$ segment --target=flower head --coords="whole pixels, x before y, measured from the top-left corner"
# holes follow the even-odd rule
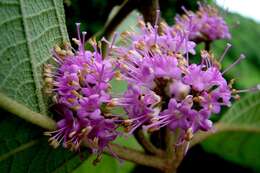
[[[131,127],[131,132],[141,125],[145,130],[152,131],[157,130],[163,127],[167,127],[174,131],[179,128],[182,135],[180,141],[184,140],[184,136],[188,133],[194,133],[200,130],[206,131],[212,129],[212,123],[209,118],[214,113],[219,113],[222,106],[230,106],[232,95],[232,89],[228,84],[221,71],[219,63],[211,54],[205,51],[201,51],[201,62],[198,64],[190,64],[188,57],[181,54],[171,54],[165,53],[171,50],[161,51],[158,45],[158,51],[154,52],[140,53],[139,50],[133,49],[127,52],[117,60],[118,66],[123,79],[127,80],[130,86],[123,97],[115,104],[124,106],[129,118],[126,122],[128,123],[128,128]],[[156,96],[157,99],[156,104],[146,104],[144,97]],[[118,48],[120,52],[123,49]],[[117,50],[115,50],[117,55]]]
[[[138,33],[138,31],[127,31],[122,33],[121,35],[125,41],[128,46],[124,46],[118,47],[115,51],[118,56],[123,56],[129,52],[133,51],[138,54],[142,57],[148,54],[155,54],[159,53],[172,55],[173,54],[184,54],[189,53],[196,54],[194,49],[196,45],[194,42],[189,40],[186,33],[182,31],[184,30],[173,31],[170,26],[163,22],[159,23],[160,22],[156,23],[154,27],[149,24],[145,24],[141,17],[138,20],[140,29]],[[158,29],[159,25],[161,29],[160,34],[158,34]]]
[[[127,132],[131,133],[139,127],[145,124],[149,124],[152,118],[157,114],[158,114],[159,108],[155,109],[156,105],[160,102],[160,97],[153,92],[153,91],[148,88],[143,87],[139,87],[136,85],[129,85],[128,89],[127,90],[124,94],[122,98],[117,98],[113,100],[113,103],[118,106],[122,106],[126,112],[129,118],[129,119],[125,120],[123,123]]]
[[[53,50],[54,58],[60,66],[57,69],[54,80],[54,92],[56,96],[57,104],[60,105],[60,114],[62,118],[58,123],[58,128],[55,132],[51,132],[52,135],[51,140],[53,144],[63,143],[63,146],[76,150],[79,148],[80,144],[84,141],[90,144],[89,146],[95,151],[102,150],[110,141],[114,140],[117,135],[116,129],[116,125],[111,117],[109,118],[101,108],[101,107],[106,105],[111,99],[111,97],[108,91],[110,86],[109,82],[115,74],[109,59],[103,60],[101,53],[98,50],[96,42],[92,42],[95,52],[84,51],[85,33],[84,31],[82,39],[79,32],[79,24],[77,24],[78,34],[78,39],[74,39],[75,43],[78,44],[79,48],[74,54],[69,47],[66,47],[64,51],[57,47]]]
[[[185,14],[181,16],[178,16],[174,19],[176,20],[176,24],[173,28],[173,30],[176,30],[180,28],[188,32],[189,38],[190,40],[199,41],[211,41],[219,39],[230,39],[231,37],[228,27],[224,20],[220,15],[218,11],[215,7],[208,5],[203,4],[199,4],[199,10],[195,13],[191,11],[184,10],[186,14]]]

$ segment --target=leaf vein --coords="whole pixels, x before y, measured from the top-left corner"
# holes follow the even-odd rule
[[[46,107],[44,101],[41,90],[41,86],[40,82],[38,78],[37,71],[34,59],[33,58],[33,50],[32,46],[30,42],[29,35],[30,35],[28,26],[26,18],[26,13],[24,7],[24,0],[20,0],[20,8],[22,16],[23,25],[25,33],[25,37],[27,41],[28,52],[30,59],[30,64],[32,68],[32,76],[35,82],[35,91],[37,96],[38,108],[41,113],[46,115],[47,113]]]

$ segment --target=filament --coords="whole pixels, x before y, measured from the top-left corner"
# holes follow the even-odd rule
[[[233,63],[222,72],[222,75],[229,71],[231,69],[237,64],[240,63],[241,60],[245,59],[245,55],[243,54],[241,54],[239,58]]]

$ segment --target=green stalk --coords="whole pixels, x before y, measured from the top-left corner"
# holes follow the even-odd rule
[[[41,127],[49,130],[53,130],[56,129],[56,122],[49,117],[33,111],[27,107],[23,105],[8,97],[2,93],[0,93],[0,108],[1,108],[15,115],[16,115],[25,120]]]

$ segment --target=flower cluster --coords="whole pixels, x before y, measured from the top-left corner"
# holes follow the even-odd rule
[[[195,13],[187,11],[185,15],[177,17],[175,26],[169,26],[163,22],[159,22],[159,11],[157,11],[157,18],[154,26],[147,24],[139,17],[138,21],[139,31],[127,31],[121,34],[122,40],[126,43],[119,46],[114,46],[115,37],[111,44],[105,39],[101,40],[110,44],[106,57],[102,57],[100,46],[96,41],[92,40],[93,52],[84,50],[86,31],[81,34],[77,23],[78,38],[73,40],[78,46],[78,50],[73,52],[71,47],[66,45],[63,51],[60,47],[55,47],[53,51],[54,59],[58,65],[56,72],[52,75],[48,69],[44,73],[46,85],[55,93],[55,110],[62,117],[58,122],[56,131],[45,133],[51,136],[50,141],[52,145],[56,147],[61,143],[67,148],[78,150],[80,145],[84,142],[95,152],[101,151],[121,133],[116,128],[121,125],[131,135],[137,128],[150,132],[164,128],[180,132],[178,143],[191,140],[192,134],[200,130],[207,131],[212,128],[212,122],[209,117],[215,113],[220,113],[222,106],[231,106],[231,98],[238,98],[238,93],[243,92],[260,90],[260,86],[245,90],[236,90],[232,88],[233,80],[229,82],[222,76],[246,57],[242,55],[232,64],[223,71],[220,65],[226,53],[232,45],[228,44],[222,56],[217,59],[209,52],[202,50],[200,56],[200,62],[196,64],[191,62],[189,56],[196,53],[195,48],[198,40],[209,41],[230,37],[227,26],[214,7],[206,5],[199,5],[199,11]],[[114,78],[127,81],[128,87],[122,96],[112,98],[109,92],[110,86],[109,81]],[[115,106],[123,107],[127,116],[111,115],[109,110]]]
[[[201,51],[201,62],[198,64],[189,63],[189,54],[194,54],[196,45],[190,36],[194,28],[182,28],[178,22],[173,28],[164,23],[156,23],[153,28],[150,24],[146,24],[139,18],[139,24],[141,32],[128,32],[122,33],[123,39],[128,41],[128,46],[119,46],[114,48],[114,54],[117,59],[116,64],[120,72],[120,78],[127,81],[129,86],[122,98],[117,98],[113,99],[113,104],[124,107],[129,118],[124,123],[128,132],[131,133],[139,127],[150,132],[157,130],[163,127],[167,127],[173,131],[180,130],[180,142],[183,141],[187,133],[194,133],[200,130],[206,131],[212,129],[212,123],[209,118],[212,113],[219,113],[222,106],[230,106],[230,100],[232,96],[232,88],[224,78],[220,68],[220,62],[215,59],[212,54],[205,51]],[[201,19],[200,26],[204,22],[209,23],[209,21],[222,19],[216,15],[216,12],[210,11],[214,8],[207,6],[200,6],[199,13],[205,12],[197,16]],[[202,26],[196,32],[205,33],[213,33],[205,30]],[[221,37],[213,37],[209,35],[210,39],[223,38]],[[160,32],[157,31],[160,27]]]
[[[187,11],[184,7],[185,14],[181,16],[178,16],[175,18],[176,24],[173,28],[173,30],[177,30],[181,29],[187,31],[189,35],[189,39],[196,41],[213,41],[217,39],[230,39],[231,37],[228,27],[223,19],[219,14],[218,9],[209,5],[201,4],[199,4],[199,10],[195,13],[191,11]]]
[[[56,96],[56,109],[62,118],[57,124],[57,130],[48,134],[53,136],[50,139],[51,143],[55,146],[62,142],[63,146],[76,151],[84,140],[87,144],[91,147],[93,151],[97,151],[101,150],[111,141],[115,139],[118,134],[115,130],[116,126],[115,122],[112,117],[106,114],[105,108],[107,103],[110,101],[111,97],[108,92],[110,86],[109,82],[112,78],[114,74],[114,71],[108,57],[105,61],[104,61],[101,54],[98,50],[96,41],[91,41],[95,50],[94,52],[84,51],[85,33],[84,31],[81,37],[79,29],[79,24],[77,24],[78,34],[78,39],[74,39],[75,43],[78,44],[79,49],[74,54],[68,46],[63,50],[57,46],[53,51],[54,59],[58,62],[59,66],[54,76],[53,89]]]

